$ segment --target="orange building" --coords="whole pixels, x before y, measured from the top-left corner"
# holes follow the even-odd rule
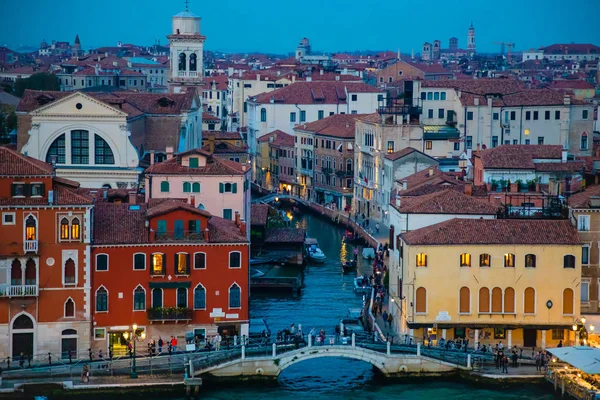
[[[52,165],[22,155],[5,147],[0,147],[0,212],[1,216],[0,235],[0,359],[22,355],[47,358],[50,352],[54,358],[68,358],[70,353],[86,352],[90,345],[91,300],[90,295],[91,276],[89,266],[92,199],[77,192],[78,183],[55,177]]]
[[[94,242],[92,251],[94,312],[93,331],[93,346],[96,350],[111,351],[116,355],[126,351],[126,333],[134,323],[138,325],[138,333],[145,332],[145,341],[162,339],[166,342],[172,336],[177,337],[180,351],[190,341],[213,337],[217,331],[223,336],[248,335],[249,259],[249,247],[245,224],[236,213],[233,221],[214,216],[181,200],[169,199],[150,199],[148,203],[119,204],[97,201],[94,213]]]

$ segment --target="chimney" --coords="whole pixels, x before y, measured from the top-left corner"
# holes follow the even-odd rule
[[[479,106],[479,99],[480,98],[476,97],[474,99],[474,104],[475,106]]]
[[[169,160],[173,158],[173,153],[174,151],[172,146],[167,146],[166,148],[166,152],[167,160]]]
[[[487,104],[489,108],[491,108],[493,104],[493,100],[492,97],[488,97],[487,100]]]
[[[257,74],[256,76],[256,80],[259,81],[260,81],[260,74]]]
[[[244,219],[240,219],[239,227],[242,234],[246,235],[246,223]]]
[[[209,153],[212,154],[214,153],[215,145],[215,138],[216,136],[214,132],[210,132],[212,133],[209,133],[208,137]]]
[[[465,195],[470,196],[472,196],[472,185],[471,183],[467,183],[464,188]]]
[[[569,105],[571,104],[571,100],[570,96],[566,95],[564,95],[563,102],[564,100],[564,105]]]
[[[396,196],[395,199],[395,206],[399,208],[401,205],[401,198],[400,196]]]
[[[307,76],[306,78],[306,82],[312,82],[312,77],[311,76]]]
[[[191,195],[189,200],[189,204],[194,207],[195,207],[195,195]]]
[[[294,83],[296,79],[296,76],[294,75],[292,75],[292,83]]]
[[[430,167],[428,171],[428,175],[429,177],[433,176],[434,172],[434,168],[432,167]]]
[[[239,226],[240,224],[240,215],[239,211],[235,211],[234,219],[235,221],[236,226]]]
[[[155,152],[156,151],[152,150],[150,152],[150,165],[154,165],[155,161]]]
[[[406,190],[407,188],[407,180],[405,179],[401,181],[402,189],[402,190]]]
[[[461,90],[458,90],[457,93],[457,97],[460,98],[461,98]]]
[[[567,157],[568,153],[567,149],[562,149],[561,154],[561,161],[562,163],[566,163],[567,161]]]
[[[137,200],[137,192],[131,191],[132,192],[128,192],[128,203],[131,204],[136,204]]]
[[[210,241],[209,229],[207,227],[204,231],[204,239],[207,243],[208,242]]]
[[[321,76],[322,74],[323,76],[324,72],[321,68],[320,73]]]
[[[340,81],[340,76],[338,75],[336,75],[335,78],[336,81]]]

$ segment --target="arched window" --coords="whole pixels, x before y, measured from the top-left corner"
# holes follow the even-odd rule
[[[524,313],[527,314],[535,314],[535,289],[529,287],[525,289],[524,296]]]
[[[71,239],[79,240],[80,238],[80,223],[78,218],[74,218],[71,222]]]
[[[536,266],[536,256],[533,254],[527,254],[525,257],[525,267],[528,268],[535,268]]]
[[[588,148],[588,136],[586,132],[583,132],[581,136],[581,140],[580,145],[581,150],[587,150]]]
[[[33,329],[34,327],[33,321],[29,316],[25,314],[21,314],[20,316],[16,318],[14,322],[12,328],[16,330],[27,329]]]
[[[241,268],[241,253],[238,251],[234,251],[229,253],[229,268]]]
[[[71,164],[89,164],[89,155],[90,157],[89,148],[89,132],[85,130],[75,130],[71,132]]]
[[[185,288],[179,287],[181,288],[177,288],[177,293],[176,291],[177,299],[177,307],[180,308],[187,308],[187,288]]]
[[[229,308],[240,308],[241,306],[241,289],[235,282],[229,289]]]
[[[415,312],[425,314],[427,311],[427,292],[425,288],[424,287],[420,287],[416,289],[415,300]]]
[[[492,313],[502,313],[502,308],[503,304],[502,299],[502,290],[498,287],[496,287],[492,289]]]
[[[460,256],[460,266],[463,267],[471,267],[471,255],[468,253],[462,253]]]
[[[574,313],[574,293],[572,289],[568,288],[566,288],[563,292],[563,314],[566,315],[573,315]]]
[[[575,268],[575,257],[572,255],[565,255],[564,258],[564,268]]]
[[[513,288],[509,287],[505,289],[504,296],[504,313],[510,314],[514,314],[515,312],[515,292]]]
[[[201,310],[207,309],[206,308],[206,289],[200,284],[198,284],[194,290],[194,309]]]
[[[25,285],[35,285],[37,280],[36,263],[36,262],[31,258],[27,260],[25,268]]]
[[[142,311],[146,310],[146,294],[145,290],[142,286],[138,285],[134,291],[133,295],[134,299],[133,310],[136,311]]]
[[[184,182],[183,185],[183,192],[186,193],[191,192],[191,186],[190,182]]]
[[[75,263],[73,259],[69,258],[65,263],[64,268],[64,283],[67,284],[76,284],[76,270]]]
[[[261,122],[266,122],[267,120],[267,113],[265,108],[263,108],[260,110],[260,114]]]
[[[479,291],[479,313],[489,313],[490,311],[490,293],[488,288],[484,287],[482,287]]]
[[[64,316],[67,317],[75,317],[75,305],[74,301],[70,298],[68,298],[64,306]]]
[[[110,165],[115,164],[114,155],[111,148],[108,144],[103,138],[96,134],[95,135],[95,164]]]
[[[480,267],[490,267],[491,265],[491,255],[486,253],[482,253],[484,254],[480,254]]]
[[[99,312],[107,312],[108,310],[108,292],[102,285],[96,292],[96,311]]]
[[[59,137],[54,140],[49,149],[46,156],[46,163],[52,163],[54,157],[56,160],[56,164],[65,164],[66,160],[65,141],[65,134],[61,134]]]
[[[11,269],[11,285],[18,286],[23,285],[23,277],[22,272],[23,274],[21,263],[18,259],[16,259],[12,262]]]
[[[195,181],[192,185],[192,192],[195,193],[200,193],[200,183],[196,182]]]
[[[515,255],[511,253],[508,253],[504,255],[504,267],[507,268],[514,268],[515,266]]]
[[[352,170],[352,159],[348,158],[346,161],[346,172],[351,172]]]
[[[194,53],[192,53],[189,58],[189,70],[192,71],[197,71],[197,55]]]
[[[179,56],[178,70],[181,71],[186,71],[186,60],[187,58],[185,53],[180,53]]]
[[[37,240],[37,226],[36,219],[32,216],[31,215],[27,217],[25,225],[26,227],[26,240],[30,241]]]
[[[459,313],[464,314],[470,314],[471,311],[470,306],[471,308],[470,289],[467,287],[462,287],[459,292]]]
[[[159,308],[163,307],[163,290],[160,288],[153,288],[152,291],[152,307],[155,308]]]
[[[70,239],[69,238],[69,223],[67,218],[63,218],[61,221],[60,226],[61,224],[61,239],[66,240]]]
[[[416,256],[416,266],[419,267],[427,267],[427,255],[424,253],[418,253]]]
[[[170,185],[168,181],[162,181],[160,184],[160,188],[161,192],[169,192],[170,190]]]

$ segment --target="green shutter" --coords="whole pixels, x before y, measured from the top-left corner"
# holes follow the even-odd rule
[[[224,185],[221,181],[219,184],[219,193],[224,193]]]
[[[196,233],[200,233],[201,231],[201,220],[196,220]]]
[[[192,157],[190,158],[189,159],[189,167],[192,168],[198,168],[199,162],[197,157]]]
[[[191,184],[188,182],[184,182],[183,185],[183,192],[186,193],[190,192],[191,190]]]
[[[162,181],[160,185],[161,192],[169,192],[169,182],[167,181]]]
[[[237,193],[237,183],[233,183],[232,188],[232,193]]]
[[[200,193],[200,183],[196,182],[195,181],[192,185],[192,192],[196,193]]]
[[[158,220],[158,226],[157,228],[158,234],[165,234],[167,230],[167,225],[166,220]]]

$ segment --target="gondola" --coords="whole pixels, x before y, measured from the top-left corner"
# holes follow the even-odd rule
[[[347,229],[344,234],[343,240],[347,242],[348,243],[354,243],[360,240],[361,238],[358,234],[353,231],[349,229]]]
[[[344,272],[355,270],[357,266],[357,264],[355,260],[352,260],[348,261],[342,262],[342,267]]]

